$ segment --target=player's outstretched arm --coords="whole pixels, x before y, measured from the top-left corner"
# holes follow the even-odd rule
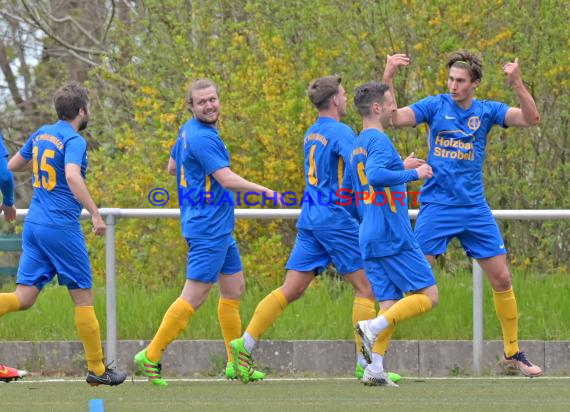
[[[513,127],[530,127],[540,123],[540,116],[535,102],[532,96],[523,83],[519,63],[517,57],[514,62],[510,62],[504,65],[503,70],[508,80],[514,91],[518,96],[520,108],[511,108],[507,111],[505,119],[505,125]]]
[[[249,181],[236,174],[228,166],[223,168],[219,169],[212,174],[215,179],[219,183],[225,188],[232,191],[250,191],[260,193],[258,194],[265,193],[267,197],[273,198],[276,192],[277,194],[277,205],[282,206],[279,193],[265,187]]]
[[[65,164],[65,170],[66,180],[74,196],[89,212],[91,214],[93,226],[93,232],[97,235],[103,235],[105,232],[106,226],[102,218],[96,205],[92,199],[82,176],[80,166],[72,163]]]
[[[31,160],[27,160],[18,152],[9,160],[8,165],[8,169],[13,172],[19,172],[30,171],[32,168],[32,164]]]
[[[400,67],[404,67],[410,65],[410,59],[407,55],[398,53],[393,55],[387,55],[386,65],[383,76],[383,82],[388,85],[392,94],[394,101],[397,107],[397,98],[393,84],[393,80]],[[394,127],[414,127],[416,124],[415,114],[409,107],[405,107],[396,110],[392,117],[392,123]]]

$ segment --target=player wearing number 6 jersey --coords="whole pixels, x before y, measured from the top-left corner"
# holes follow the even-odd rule
[[[297,239],[286,266],[287,272],[283,285],[269,294],[259,303],[243,337],[231,342],[237,369],[244,384],[250,380],[248,366],[255,343],[279,316],[288,305],[302,296],[304,292],[317,275],[332,261],[341,275],[352,284],[355,291],[353,307],[353,323],[375,316],[375,304],[370,285],[364,274],[358,243],[358,225],[346,208],[338,204],[336,193],[342,186],[343,180],[351,178],[345,171],[355,136],[352,130],[339,120],[346,114],[346,98],[344,89],[339,76],[327,76],[316,80],[309,86],[308,97],[319,112],[318,120],[308,129],[304,139],[304,165],[306,185],[298,227]],[[356,335],[358,348],[361,343]],[[362,365],[367,365],[362,357]]]
[[[357,191],[370,193],[365,201],[358,204],[361,219],[360,230],[360,247],[365,269],[377,299],[381,304],[382,311],[376,319],[359,321],[356,328],[362,339],[362,351],[369,364],[365,371],[362,382],[368,385],[396,386],[384,371],[383,356],[393,329],[397,323],[431,310],[438,303],[438,290],[430,265],[424,257],[415,239],[409,219],[406,199],[391,202],[391,192],[405,192],[407,182],[431,177],[431,166],[424,164],[415,169],[405,170],[404,163],[384,130],[391,125],[391,117],[395,109],[394,101],[387,85],[372,81],[359,87],[355,93],[355,104],[363,120],[363,130],[356,140],[350,159],[350,164],[353,186]]]
[[[67,287],[75,306],[75,324],[84,348],[88,367],[87,383],[91,385],[118,385],[126,379],[126,373],[104,366],[99,326],[93,306],[92,275],[84,239],[79,222],[82,205],[91,213],[94,233],[99,236],[105,233],[105,224],[89,193],[84,180],[87,167],[86,142],[79,133],[87,126],[89,115],[87,91],[77,83],[69,83],[56,91],[54,98],[55,109],[60,120],[54,124],[43,126],[30,136],[23,148],[8,162],[9,169],[13,171],[32,170],[32,183],[34,194],[23,228],[23,252],[20,260],[15,293],[0,293],[0,317],[6,313],[31,308],[42,288],[57,275],[59,284]]]

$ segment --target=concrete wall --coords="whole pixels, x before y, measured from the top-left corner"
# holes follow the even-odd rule
[[[350,341],[262,341],[255,350],[255,359],[262,370],[281,376],[293,373],[309,376],[350,376],[354,370],[354,343]],[[463,376],[472,374],[472,341],[393,341],[385,358],[385,367],[406,376]],[[0,342],[0,362],[43,375],[82,375],[86,372],[82,344],[76,341],[16,342]],[[164,375],[172,377],[179,376],[215,376],[220,374],[225,365],[225,349],[222,341],[197,340],[193,341],[176,341],[170,345],[162,359]],[[552,376],[570,375],[570,341],[521,341],[520,346],[531,361],[543,367],[545,374]],[[497,362],[502,351],[502,341],[485,341],[483,373],[487,375],[502,374]],[[132,356],[146,346],[147,342],[131,340],[119,342],[119,366],[133,372]]]

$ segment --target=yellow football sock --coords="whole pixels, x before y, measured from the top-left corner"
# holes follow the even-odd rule
[[[227,354],[228,361],[233,361],[233,357],[231,353],[230,344],[231,340],[238,339],[241,335],[241,322],[239,310],[240,304],[240,300],[235,300],[220,298],[218,305],[218,319],[221,327]]]
[[[509,290],[501,292],[493,291],[493,298],[497,315],[501,325],[504,344],[504,351],[506,356],[509,357],[515,354],[519,351],[518,342],[518,313],[516,300],[512,286]]]
[[[375,301],[372,299],[360,297],[355,297],[353,302],[352,319],[352,326],[356,325],[357,322],[374,318],[376,313],[375,310]],[[361,352],[360,351],[361,345],[361,339],[359,334],[355,332],[355,340],[357,353]]]
[[[14,312],[20,310],[20,303],[18,298],[15,293],[0,293],[0,316],[10,312]]]
[[[288,304],[285,296],[280,288],[273,291],[269,294],[259,303],[249,324],[246,330],[246,332],[256,340],[266,331],[281,314]]]
[[[387,349],[391,340],[395,327],[393,324],[389,324],[389,326],[382,331],[377,337],[373,347],[373,352],[384,356]],[[378,313],[379,316],[385,313],[387,310],[380,310]]]
[[[105,373],[105,366],[103,362],[103,352],[101,342],[99,323],[96,317],[94,307],[92,306],[75,306],[75,323],[78,334],[83,345],[88,366],[88,370],[98,375]]]
[[[429,311],[432,307],[431,299],[427,295],[420,293],[416,293],[404,297],[398,301],[384,313],[382,314],[387,321],[389,325],[394,326],[398,323]]]
[[[153,362],[158,362],[163,352],[166,348],[185,328],[189,319],[195,312],[193,308],[188,302],[181,298],[178,298],[169,308],[165,314],[159,328],[151,342],[147,348],[146,355],[147,359]]]

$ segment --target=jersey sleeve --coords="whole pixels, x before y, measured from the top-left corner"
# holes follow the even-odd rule
[[[365,171],[369,184],[373,186],[380,186],[389,187],[409,182],[418,179],[418,173],[414,170],[392,170],[391,168],[394,160],[395,150],[387,137],[383,135],[372,140],[369,148],[368,157],[366,163]]]
[[[345,188],[351,190],[353,189],[351,178],[350,159],[356,137],[350,128],[347,127],[341,134],[341,136],[336,143],[336,147],[335,150],[338,156],[342,157],[344,165],[342,187],[339,183],[339,188]]]
[[[7,166],[7,156],[0,156],[0,191],[2,192],[3,200],[3,205],[10,206],[14,206],[14,183],[13,176]]]
[[[205,171],[206,175],[210,175],[219,169],[230,166],[229,157],[225,148],[221,142],[218,142],[209,136],[205,135],[193,140],[192,143],[188,148],[200,164]]]
[[[64,163],[67,165],[71,163],[81,166],[85,153],[87,149],[87,144],[85,140],[78,136],[73,138],[66,142],[65,147]]]
[[[169,156],[175,160],[177,160],[177,154],[180,143],[181,138],[179,136],[172,148]]]
[[[9,154],[4,144],[3,140],[3,136],[1,132],[0,133],[0,157],[8,156]]]
[[[34,135],[33,135],[28,138],[28,139],[24,145],[20,150],[19,152],[22,157],[27,160],[31,160],[33,156],[33,139]]]
[[[492,101],[489,102],[491,109],[491,113],[492,123],[501,126],[499,127],[507,128],[506,123],[505,125],[506,114],[510,107],[503,103]]]
[[[440,96],[430,96],[425,98],[418,101],[410,106],[415,115],[416,121],[416,125],[426,122],[429,123],[434,116],[440,103]]]

